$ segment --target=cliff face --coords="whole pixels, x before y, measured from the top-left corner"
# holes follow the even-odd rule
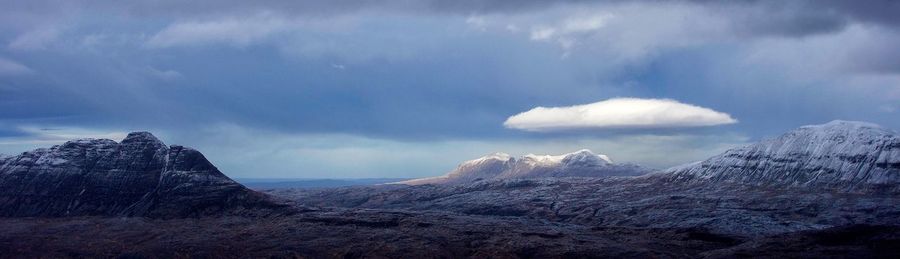
[[[148,132],[134,132],[119,143],[104,139],[87,139],[70,141],[61,145],[29,151],[17,156],[0,158],[0,216],[78,216],[83,215],[173,217],[185,217],[211,215],[222,213],[248,213],[279,208],[264,195],[245,188],[224,175],[199,152],[193,149],[176,145],[167,146]]]
[[[806,126],[787,133],[777,138],[734,149],[701,162],[666,170],[671,180],[677,182],[701,183],[710,182],[732,182],[768,186],[797,186],[826,187],[852,191],[879,190],[900,191],[900,137],[894,132],[869,123],[841,121],[834,121],[826,124]]]

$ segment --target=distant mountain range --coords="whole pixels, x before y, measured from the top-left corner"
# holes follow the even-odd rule
[[[632,177],[602,177],[610,174],[600,169],[613,165],[604,157],[584,151],[560,156],[529,156],[517,160],[501,153],[466,162],[446,176],[408,181],[408,185],[353,187],[330,190],[284,190],[270,192],[283,197],[290,197],[299,204],[356,208],[419,211],[449,211],[470,215],[517,216],[598,227],[632,227],[670,229],[701,228],[721,235],[752,237],[859,224],[900,225],[900,164],[900,140],[895,132],[870,123],[835,121],[822,125],[804,126],[776,138],[733,149],[703,161]],[[585,174],[567,168],[594,169]],[[544,170],[516,170],[521,168],[548,168]]]
[[[586,149],[574,152],[561,155],[526,155],[520,158],[516,158],[504,153],[496,153],[476,159],[467,161],[461,164],[454,170],[442,176],[416,179],[398,182],[400,184],[416,185],[427,184],[452,184],[465,183],[484,180],[541,178],[546,177],[597,177],[620,176],[636,176],[649,173],[655,170],[632,164],[615,164],[605,155],[597,155]]]
[[[765,251],[765,256],[778,257],[873,256],[900,257],[900,186],[900,141],[896,132],[869,123],[836,121],[822,125],[804,126],[776,138],[733,149],[703,161],[657,171],[635,165],[613,163],[608,157],[585,150],[557,156],[529,155],[517,158],[500,153],[465,162],[445,176],[404,181],[400,183],[328,188],[268,188],[264,194],[249,189],[225,176],[196,150],[178,145],[167,146],[148,132],[134,132],[121,141],[86,139],[0,158],[0,236],[0,253],[32,257],[255,257],[593,257],[742,257]]]
[[[248,189],[221,173],[196,150],[178,145],[167,146],[148,132],[133,132],[120,142],[101,139],[81,139],[12,156],[0,156],[0,216],[51,216],[106,215],[173,217],[243,211],[252,208],[274,208],[279,206],[264,195]],[[773,139],[733,149],[703,161],[658,171],[632,164],[613,163],[608,157],[586,150],[560,155],[528,155],[517,158],[500,152],[462,163],[454,170],[442,176],[397,182],[408,185],[441,184],[467,184],[485,181],[500,181],[518,179],[589,177],[633,177],[637,180],[648,179],[665,184],[716,186],[719,182],[776,187],[820,187],[849,192],[900,192],[900,139],[895,132],[870,123],[841,121],[835,121],[822,125],[805,126]],[[301,187],[307,185],[337,186],[386,183],[387,179],[355,182],[316,181],[273,184],[259,181],[250,184],[258,188]]]
[[[729,182],[768,186],[822,186],[851,191],[879,190],[900,191],[900,138],[895,132],[870,123],[846,121],[833,121],[826,124],[805,126],[778,137],[750,145],[732,149],[703,161],[682,165],[659,171],[632,164],[615,164],[605,155],[597,155],[588,150],[554,156],[527,155],[518,159],[504,153],[497,153],[462,163],[454,170],[442,176],[409,180],[397,183],[410,185],[433,184],[456,184],[487,180],[543,178],[548,177],[596,177],[653,175],[648,177],[660,177],[672,182],[703,184],[711,184],[717,182]]]

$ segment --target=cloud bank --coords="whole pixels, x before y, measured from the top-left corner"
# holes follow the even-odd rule
[[[288,21],[268,15],[264,15],[238,19],[231,18],[212,21],[175,23],[168,26],[150,38],[146,46],[153,48],[161,48],[177,46],[183,46],[202,45],[216,43],[228,43],[237,47],[244,47],[264,39],[276,33],[285,31],[289,26]]]
[[[503,124],[508,128],[540,132],[582,129],[627,128],[637,128],[644,129],[694,127],[719,125],[736,123],[737,121],[728,114],[706,108],[679,102],[675,100],[664,99],[614,98],[594,103],[562,107],[537,107],[528,111],[509,117]]]
[[[33,73],[33,70],[23,65],[13,61],[2,58],[0,58],[0,76],[5,76],[21,75]]]
[[[29,0],[0,2],[0,153],[15,153],[64,140],[29,128],[91,129],[99,133],[150,130],[168,142],[198,146],[228,173],[266,173],[273,177],[328,177],[338,173],[354,177],[417,177],[445,172],[459,161],[489,152],[560,153],[585,148],[601,151],[617,159],[662,167],[704,158],[720,143],[738,143],[727,138],[704,138],[714,134],[746,134],[750,140],[773,136],[796,127],[841,118],[873,122],[900,129],[900,54],[895,46],[900,40],[900,4],[895,0],[850,1],[838,0],[658,1],[421,0],[336,1],[332,0],[190,1]],[[679,124],[658,120],[626,130],[599,130],[592,124],[578,134],[536,134],[499,127],[510,116],[541,105],[586,104],[619,96],[649,96],[674,99],[723,111],[742,122],[734,127],[708,127],[697,130],[639,130]],[[657,133],[692,135],[681,142],[651,142],[609,138]],[[194,134],[200,129],[222,124],[235,125],[253,132],[245,135]],[[267,145],[234,144],[237,138]],[[351,136],[318,138],[319,134]],[[262,161],[270,167],[252,169]],[[634,151],[612,153],[627,147]],[[344,158],[356,157],[350,166]],[[683,147],[702,141],[703,146]],[[246,155],[251,148],[259,155]]]

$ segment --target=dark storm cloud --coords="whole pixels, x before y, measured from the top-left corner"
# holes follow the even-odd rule
[[[854,20],[884,25],[895,28],[900,27],[900,1],[888,0],[854,1],[828,0],[826,1],[809,1],[807,2],[811,8],[819,8],[824,12],[833,12],[842,14]]]
[[[746,139],[777,134],[801,125],[826,122],[834,119],[867,120],[898,129],[896,102],[900,99],[897,5],[889,1],[472,1],[331,1],[208,1],[0,1],[0,152],[11,153],[81,136],[115,136],[133,130],[152,130],[171,143],[196,144],[232,172],[295,172],[300,168],[330,176],[329,172],[381,172],[383,177],[402,170],[412,176],[449,169],[459,161],[492,152],[560,153],[598,145],[614,150],[632,150],[618,156],[664,161],[661,166],[703,158]],[[614,97],[669,98],[731,114],[741,123],[694,131],[666,132],[616,131],[539,134],[503,129],[507,117],[540,106],[553,107],[596,102]],[[432,159],[411,168],[408,161],[421,160],[419,153],[429,153]],[[679,141],[645,141],[646,137],[667,139],[689,136]],[[696,154],[680,157],[686,146]]]
[[[524,1],[508,0],[479,1],[475,0],[452,1],[452,0],[427,1],[426,6],[432,11],[467,14],[473,13],[489,13],[498,12],[502,13],[532,11],[563,4],[625,4],[630,3],[663,4],[680,3],[701,5],[717,10],[732,9],[734,16],[747,25],[750,32],[787,36],[801,36],[835,31],[840,29],[849,22],[864,22],[894,28],[900,27],[900,1],[888,0],[855,1],[837,0],[802,0],[794,1],[760,0],[719,1],[711,0],[675,0],[671,1],[655,0],[640,0],[636,1],[612,0],[591,1],[587,0],[552,1],[528,0]],[[741,18],[745,13],[756,13],[754,17]]]
[[[451,138],[483,138],[503,135],[502,122],[506,116],[528,105],[538,98],[563,103],[569,95],[537,96],[520,91],[544,87],[550,83],[570,84],[558,74],[543,75],[532,70],[529,77],[502,77],[497,75],[521,73],[500,63],[479,61],[489,53],[505,52],[511,55],[527,52],[527,42],[500,37],[452,45],[453,55],[447,49],[423,52],[418,56],[395,60],[376,58],[352,64],[341,63],[341,58],[328,55],[301,59],[285,58],[278,50],[265,47],[250,47],[241,50],[213,46],[197,49],[134,50],[104,47],[100,52],[73,47],[26,52],[19,60],[36,68],[38,75],[26,78],[0,78],[0,120],[20,125],[78,125],[96,128],[132,129],[163,127],[175,131],[188,131],[224,123],[296,133],[341,133],[409,140]],[[171,80],[158,80],[159,71],[170,71],[182,75]],[[560,62],[553,54],[528,58],[546,63]],[[441,32],[428,32],[423,28],[417,36],[442,39]],[[410,42],[368,42],[366,47],[395,44],[406,45]],[[364,39],[373,39],[373,35],[353,34]],[[506,42],[502,46],[488,43]],[[153,64],[161,69],[148,69]]]
[[[753,36],[773,36],[790,37],[822,34],[836,32],[843,29],[850,21],[847,17],[838,12],[813,8],[804,3],[799,2],[785,1],[786,2],[761,4],[746,6],[732,6],[731,14],[732,18],[732,26],[738,34]]]
[[[877,41],[868,42],[853,50],[851,54],[852,58],[846,63],[847,69],[856,72],[883,74],[900,74],[900,48],[897,44],[900,40],[900,35],[897,34],[883,33]]]
[[[718,12],[729,12],[738,24],[737,31],[746,34],[789,36],[801,36],[838,31],[851,21],[878,25],[897,29],[900,25],[900,1],[884,0],[858,1],[828,0],[780,1],[770,0],[720,1],[694,0],[661,1],[651,0],[631,1],[609,0],[598,1],[580,0],[559,1],[519,0],[428,0],[424,1],[394,0],[361,1],[341,0],[288,1],[284,0],[249,1],[215,1],[211,0],[183,1],[168,0],[158,1],[70,1],[36,0],[32,1],[4,1],[3,21],[9,26],[24,23],[32,23],[47,19],[56,19],[61,14],[70,14],[76,12],[110,12],[122,15],[164,17],[178,19],[193,19],[221,15],[236,15],[260,12],[276,12],[290,15],[307,16],[320,16],[337,15],[363,11],[433,14],[467,15],[476,14],[507,14],[539,11],[558,6],[596,5],[596,6],[637,3],[644,4],[686,4],[703,6]]]
[[[164,124],[185,129],[225,122],[289,132],[334,132],[403,139],[504,137],[514,135],[500,126],[506,117],[540,105],[561,106],[592,102],[621,95],[635,95],[634,91],[606,87],[616,81],[606,77],[633,78],[643,76],[640,67],[614,75],[588,70],[603,64],[610,56],[585,54],[562,61],[553,46],[535,46],[513,36],[495,35],[460,39],[466,32],[442,30],[443,24],[429,24],[420,20],[388,21],[355,30],[350,35],[303,33],[283,45],[323,42],[309,48],[335,46],[340,51],[367,49],[380,53],[413,48],[413,57],[396,60],[379,55],[354,64],[344,64],[348,57],[362,53],[338,54],[327,51],[311,56],[285,58],[277,43],[247,44],[236,49],[214,45],[201,48],[170,48],[148,49],[140,43],[122,46],[103,46],[98,51],[75,46],[86,42],[83,34],[127,30],[140,42],[171,25],[198,20],[220,25],[218,18],[265,11],[305,16],[346,14],[362,10],[447,15],[535,13],[555,6],[622,4],[626,1],[385,1],[163,1],[145,2],[97,1],[27,1],[3,2],[5,18],[20,24],[34,24],[81,13],[103,18],[90,18],[90,29],[72,28],[58,36],[62,46],[44,51],[11,50],[14,44],[8,44],[9,57],[36,70],[34,77],[0,79],[0,119],[50,118],[30,123],[79,123],[110,128],[133,128]],[[862,7],[838,1],[753,1],[731,2],[693,1],[640,1],[640,5],[668,4],[696,6],[727,14],[737,35],[790,37],[837,32],[854,21],[893,26],[898,22],[885,11],[898,8],[890,1],[864,2]],[[895,71],[897,64],[892,55],[882,55],[893,47],[885,46],[866,52],[849,67],[865,71]],[[686,91],[678,99],[700,104],[712,102],[703,91]],[[668,97],[652,88],[643,97]],[[20,33],[4,32],[8,43],[16,40]],[[696,57],[678,57],[679,62],[688,62]],[[414,50],[436,44],[438,49]],[[413,35],[407,40],[392,40],[408,35]],[[586,82],[583,78],[600,78]]]

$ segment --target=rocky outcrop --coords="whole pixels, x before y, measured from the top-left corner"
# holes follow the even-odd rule
[[[270,213],[280,209],[281,205],[274,204],[264,195],[245,188],[224,175],[199,152],[193,149],[177,145],[167,146],[148,132],[133,132],[119,143],[105,139],[84,139],[71,141],[49,148],[39,149],[0,159],[0,216],[75,216],[84,215],[170,217],[183,217],[213,215],[224,213]]]
[[[674,182],[689,183],[714,184],[720,182],[730,182],[766,186],[825,187],[847,191],[883,191],[896,192],[900,191],[900,137],[894,132],[871,123],[843,121],[835,121],[822,125],[805,126],[787,133],[779,137],[754,144],[729,150],[704,161],[668,169],[665,176]]]
[[[633,176],[646,174],[654,170],[633,164],[615,164],[605,155],[597,155],[586,149],[575,152],[556,156],[546,155],[536,155],[530,154],[520,158],[516,158],[504,153],[496,153],[462,163],[454,170],[442,176],[409,180],[398,183],[410,185],[435,184],[453,184],[468,183],[483,180],[516,179],[523,179],[553,177],[598,177],[621,176]]]

